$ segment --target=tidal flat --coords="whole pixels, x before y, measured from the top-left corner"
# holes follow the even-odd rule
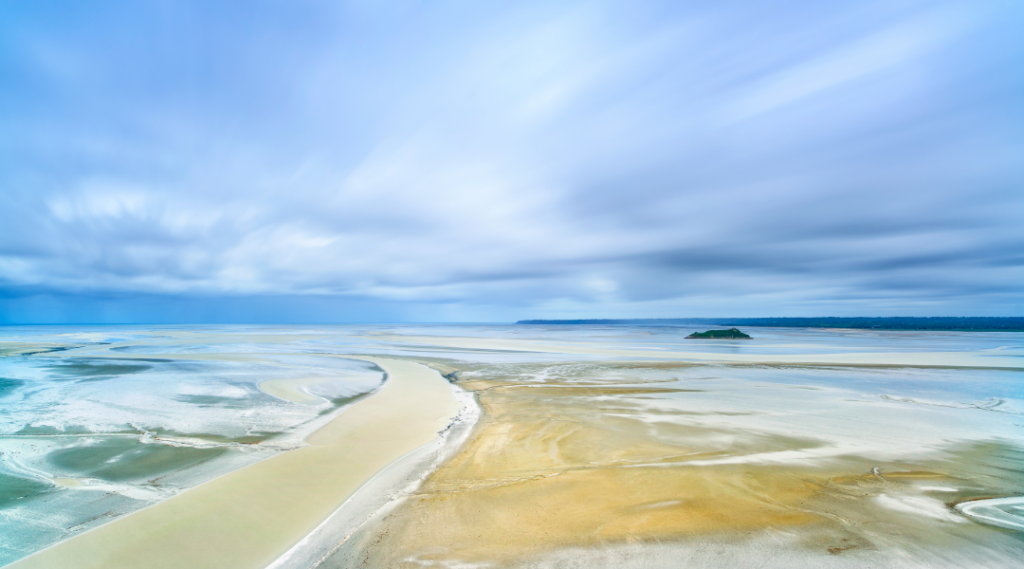
[[[11,561],[62,539],[68,552],[83,527],[124,527],[106,521],[124,516],[159,524],[160,511],[180,510],[192,494],[229,511],[250,512],[253,503],[232,506],[230,496],[248,491],[223,486],[292,465],[316,465],[304,497],[289,500],[312,505],[284,529],[275,567],[705,567],[1016,567],[1024,556],[1024,436],[1024,334],[751,329],[754,341],[683,341],[694,329],[679,327],[422,326],[186,327],[48,331],[37,344],[74,348],[23,355],[33,338],[17,336],[17,354],[0,360],[8,389],[0,395],[9,419],[1,436],[1,520]],[[381,358],[436,370],[480,412],[464,416],[463,433],[450,437],[451,425],[432,443],[383,470],[346,478],[352,490],[332,489],[323,472],[346,473],[344,454],[308,449],[311,434],[377,399],[378,416],[380,373],[363,359]],[[238,565],[212,555],[222,566],[265,567],[269,558],[249,551]],[[161,543],[160,567],[183,566],[172,545]],[[296,517],[297,511],[261,523],[256,514],[243,516],[262,530]],[[130,555],[102,549],[109,559],[144,559],[149,549],[136,547]],[[21,530],[32,525],[53,527],[47,542]],[[136,517],[134,509],[166,502],[169,506]],[[132,548],[108,538],[100,548]],[[190,489],[220,475],[218,484]]]
[[[664,344],[635,346],[637,330],[625,332],[632,337],[602,354],[608,338],[572,339],[557,331],[558,340],[542,345],[535,339],[471,339],[466,343],[478,351],[484,342],[496,349],[487,363],[479,352],[433,363],[460,387],[476,395],[482,415],[464,447],[407,496],[350,538],[324,567],[633,567],[720,566],[865,567],[1016,567],[1024,554],[1024,517],[1010,511],[1002,528],[963,515],[962,504],[992,496],[1018,496],[1024,493],[1021,404],[1024,374],[1013,369],[940,366],[934,360],[984,358],[983,354],[931,354],[920,351],[921,335],[910,335],[914,353],[899,353],[901,335],[886,335],[885,355],[906,358],[906,365],[865,365],[865,347],[878,340],[871,334],[837,334],[831,354],[824,343],[788,344],[798,362],[813,350],[823,352],[830,365],[778,364],[779,341],[744,352],[745,346],[726,347],[727,361],[666,362],[693,356],[684,349],[664,355]],[[583,361],[509,362],[508,350],[520,347],[522,359],[544,359],[557,350]],[[1017,354],[1019,337],[996,338],[1012,341],[985,351],[1004,357]],[[463,339],[417,337],[412,341],[455,349]],[[626,351],[661,361],[623,360]],[[849,340],[860,340],[855,350],[842,349]]]
[[[984,560],[991,566],[1012,566],[1022,550],[1020,538],[979,526],[956,514],[948,504],[978,496],[1020,493],[1024,455],[1011,439],[964,432],[961,424],[946,424],[945,413],[911,403],[893,404],[887,399],[850,398],[851,392],[820,386],[795,386],[770,381],[786,369],[688,366],[680,368],[634,364],[579,364],[495,369],[468,365],[458,371],[458,385],[477,394],[484,414],[466,448],[427,478],[422,487],[366,534],[362,553],[368,567],[461,566],[564,566],[566,549],[575,548],[578,566],[620,566],[621,546],[632,546],[635,566],[650,566],[641,546],[677,547],[676,555],[662,551],[668,565],[692,555],[693,547],[725,539],[733,541],[730,551],[766,552],[765,541],[783,535],[793,538],[770,553],[795,562],[803,555],[814,566],[879,563],[910,548],[919,567]],[[947,444],[952,436],[981,436],[986,442]],[[800,369],[803,374],[843,374],[843,370]],[[856,384],[858,371],[844,373]]]
[[[327,422],[353,398],[372,392],[380,387],[384,374],[367,361],[308,356],[282,345],[248,343],[255,336],[247,329],[228,330],[167,328],[31,327],[4,329],[0,341],[0,431],[0,566],[165,500],[212,479],[303,445],[303,438]],[[265,382],[292,382],[296,387],[289,392],[304,399],[298,402],[258,386]]]

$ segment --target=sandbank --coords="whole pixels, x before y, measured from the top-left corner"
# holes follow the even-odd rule
[[[60,543],[10,565],[12,569],[46,568],[79,569],[244,568],[259,569],[267,566],[312,531],[370,478],[398,459],[435,439],[457,413],[460,406],[449,384],[436,372],[413,362],[389,359],[351,356],[378,364],[390,377],[378,393],[355,404],[306,439],[307,446],[237,470],[154,505]]]

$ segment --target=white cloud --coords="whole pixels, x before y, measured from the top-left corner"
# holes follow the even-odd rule
[[[49,54],[80,53],[83,61],[104,61],[102,74],[49,74],[43,83],[32,77],[35,62],[11,71],[9,103],[1,109],[0,271],[4,286],[124,293],[351,295],[404,302],[451,303],[453,314],[535,304],[552,310],[665,311],[673,307],[806,306],[866,302],[895,307],[910,298],[995,306],[1017,297],[1000,284],[1019,282],[1024,232],[1014,222],[1024,175],[1012,152],[1024,142],[1005,119],[1022,111],[1009,70],[1022,53],[1006,47],[1015,19],[985,19],[965,0],[936,12],[931,3],[893,8],[881,1],[822,8],[797,0],[764,10],[754,3],[605,5],[527,4],[467,11],[443,3],[431,11],[400,15],[383,8],[349,13],[304,6],[286,23],[254,8],[252,28],[219,30],[216,39],[200,34],[193,49],[150,50],[146,34],[122,37],[123,30],[158,25],[111,9],[83,16],[89,25],[50,29],[45,13],[36,14]],[[829,104],[813,112],[800,103],[825,94]],[[909,88],[892,89],[894,70]]]

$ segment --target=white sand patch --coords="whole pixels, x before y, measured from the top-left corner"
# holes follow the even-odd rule
[[[955,523],[961,523],[967,520],[949,511],[943,502],[932,498],[921,496],[899,496],[893,497],[883,494],[876,497],[877,503],[888,509]]]
[[[209,396],[236,399],[242,399],[248,397],[250,393],[245,389],[237,386],[229,385],[223,385],[213,386],[190,384],[184,384],[178,390],[179,395],[194,396]]]
[[[308,393],[307,389],[312,386],[331,381],[335,378],[325,377],[314,377],[312,378],[295,378],[267,380],[257,384],[260,390],[274,397],[295,403],[307,405],[321,405],[328,402],[325,398]]]

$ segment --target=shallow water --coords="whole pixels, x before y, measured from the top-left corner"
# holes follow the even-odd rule
[[[209,479],[299,445],[303,437],[330,418],[338,407],[379,386],[383,375],[369,364],[353,360],[305,355],[306,349],[286,341],[244,342],[251,328],[223,330],[193,328],[141,329],[32,327],[0,329],[0,344],[38,346],[33,355],[0,356],[0,564],[12,561],[55,541],[160,500]],[[308,379],[306,405],[276,398],[258,389],[261,381]]]
[[[459,372],[459,383],[533,388],[533,399],[506,401],[540,415],[574,414],[639,445],[633,454],[608,446],[615,436],[595,445],[579,438],[575,451],[597,466],[616,456],[615,477],[624,466],[644,471],[644,479],[663,480],[652,468],[684,468],[818,469],[821,476],[853,476],[831,489],[844,505],[857,498],[859,507],[841,512],[865,523],[925,523],[918,537],[939,535],[930,524],[949,523],[955,539],[984,540],[1010,530],[985,527],[945,504],[996,492],[988,497],[1024,493],[1024,333],[840,331],[748,328],[752,341],[686,341],[692,327],[458,325],[374,326],[238,326],[8,327],[0,333],[0,440],[0,565],[51,543],[170,496],[210,478],[292,448],[349,401],[380,386],[381,373],[345,354],[400,355]],[[869,473],[874,465],[883,473],[926,466],[945,478],[879,482]],[[859,365],[789,365],[786,359],[857,354]],[[603,549],[587,549],[592,566],[614,566],[616,537]],[[298,390],[301,398],[276,398],[259,388],[265,382]],[[534,561],[556,565],[573,545],[564,543]],[[964,356],[972,368],[952,368],[933,365],[948,354]],[[911,365],[872,365],[872,358],[905,353]],[[646,512],[620,496],[621,511]],[[681,535],[662,529],[658,539],[679,540]],[[657,500],[654,507],[681,507],[671,499]],[[560,456],[549,440],[540,455]],[[523,431],[522,441],[534,441],[532,426]],[[511,529],[479,527],[500,536]],[[821,513],[835,505],[822,499]],[[499,470],[481,476],[506,476]]]

